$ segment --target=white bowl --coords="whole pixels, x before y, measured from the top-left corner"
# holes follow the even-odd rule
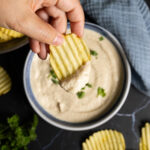
[[[67,130],[78,131],[91,129],[99,126],[105,123],[113,117],[121,108],[125,102],[126,99],[129,92],[131,81],[131,72],[129,64],[123,49],[119,42],[118,41],[110,32],[103,28],[97,25],[90,23],[85,22],[85,28],[96,31],[97,32],[106,37],[112,42],[115,47],[121,58],[124,70],[124,79],[123,88],[120,95],[113,106],[103,115],[96,119],[88,122],[82,123],[73,123],[62,121],[57,119],[46,111],[42,107],[38,102],[35,97],[32,91],[30,80],[30,69],[34,54],[34,53],[30,51],[28,55],[25,63],[23,77],[25,92],[30,103],[34,110],[46,121],[52,125]],[[68,27],[69,29],[69,24]]]

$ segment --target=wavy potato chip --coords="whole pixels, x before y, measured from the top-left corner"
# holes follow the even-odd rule
[[[0,66],[0,95],[2,95],[8,93],[10,91],[12,83],[11,84],[11,80],[9,76],[5,70]]]
[[[141,133],[142,134],[140,139],[139,148],[141,150],[150,150],[150,123],[146,123],[145,125],[146,126],[142,128]]]
[[[60,46],[56,46],[50,45],[50,63],[57,76],[59,80],[61,80],[67,77],[75,72],[79,67],[87,62],[91,59],[90,52],[88,48],[83,40],[84,39],[82,39],[78,37],[74,34],[68,34],[64,36],[64,41],[62,45]]]
[[[12,39],[13,38],[9,36],[0,31],[0,43],[6,42]]]
[[[23,35],[23,34],[13,30],[4,28],[2,27],[0,27],[0,31],[4,34],[13,38],[19,38],[25,35]]]
[[[103,131],[99,131],[95,133],[91,136],[90,135],[89,139],[86,139],[85,142],[82,143],[82,150],[125,150],[125,141],[123,136],[120,132],[113,130],[101,130]]]

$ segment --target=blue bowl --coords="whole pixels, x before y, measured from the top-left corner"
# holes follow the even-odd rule
[[[88,29],[95,31],[99,33],[104,36],[112,42],[115,47],[121,58],[124,70],[124,79],[123,88],[120,95],[113,106],[103,115],[96,119],[88,122],[80,123],[73,123],[62,121],[56,118],[50,114],[45,110],[43,108],[38,102],[35,97],[32,90],[31,86],[30,77],[30,70],[34,54],[31,50],[28,55],[25,63],[23,76],[24,86],[25,92],[30,103],[34,110],[46,121],[52,125],[67,130],[77,131],[81,131],[91,129],[99,126],[105,123],[113,117],[121,108],[125,102],[126,99],[129,92],[131,81],[131,72],[129,64],[123,49],[119,42],[118,41],[110,32],[103,28],[95,24],[86,22],[85,24],[85,28]],[[68,24],[68,28],[70,27]]]

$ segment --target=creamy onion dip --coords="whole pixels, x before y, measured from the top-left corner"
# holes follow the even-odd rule
[[[91,30],[85,29],[83,38],[87,44],[90,50],[95,50],[98,54],[97,56],[91,56],[92,58],[90,64],[90,70],[88,76],[85,81],[91,84],[92,88],[87,87],[84,89],[85,95],[81,100],[76,94],[78,88],[75,88],[75,92],[68,92],[58,84],[54,84],[51,80],[49,76],[50,70],[49,55],[46,60],[41,60],[36,54],[34,56],[31,67],[30,79],[33,92],[38,102],[45,110],[56,118],[62,120],[69,122],[83,122],[91,120],[105,113],[114,103],[119,95],[122,88],[124,78],[124,74],[121,59],[115,48],[111,42],[106,38],[99,40],[101,36],[100,34],[95,32]],[[106,93],[106,97],[97,96],[97,88],[100,87],[104,89]],[[73,87],[79,86],[80,82]]]

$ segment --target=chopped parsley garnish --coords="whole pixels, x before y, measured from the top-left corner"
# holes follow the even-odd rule
[[[81,90],[85,90],[86,87],[92,88],[92,85],[90,83],[86,83],[84,87],[82,88],[81,89]]]
[[[57,79],[52,78],[51,81],[55,84],[59,84],[59,80]]]
[[[57,77],[54,71],[52,70],[50,70],[50,75],[54,78],[56,79]]]
[[[96,51],[92,50],[90,50],[90,54],[93,56],[97,56],[98,54]]]
[[[84,88],[81,88],[81,90],[85,90],[86,87],[82,87]]]
[[[81,91],[77,92],[78,99],[79,97],[80,99],[84,97],[85,96],[85,92]]]
[[[98,86],[97,93],[97,97],[100,96],[105,97],[106,95],[105,90],[103,88],[99,87]]]
[[[49,73],[48,77],[51,77],[51,81],[55,84],[59,84],[59,81],[54,71],[55,70],[50,70],[50,75]]]
[[[104,40],[104,37],[102,35],[99,39],[100,41]]]
[[[86,86],[90,88],[92,88],[92,85],[89,83],[87,83]]]

